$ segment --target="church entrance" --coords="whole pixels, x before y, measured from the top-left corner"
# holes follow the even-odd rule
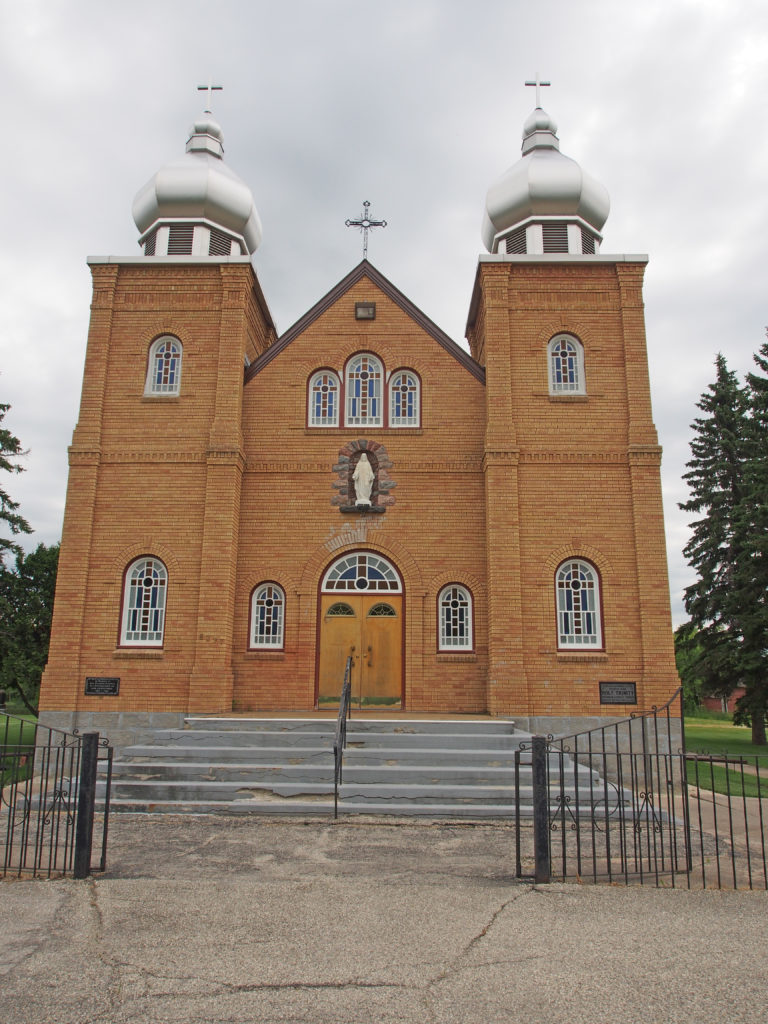
[[[326,573],[321,584],[318,631],[319,639],[317,702],[319,708],[331,707],[338,704],[347,658],[352,657],[352,706],[361,709],[400,709],[403,702],[403,607],[402,584],[394,567],[381,557],[370,552],[357,552],[337,560]]]

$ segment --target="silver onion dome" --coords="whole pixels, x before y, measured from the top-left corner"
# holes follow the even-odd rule
[[[488,191],[481,238],[489,252],[528,253],[564,252],[569,253],[596,253],[602,240],[601,231],[609,214],[610,203],[607,189],[583,170],[578,163],[560,152],[555,121],[538,106],[527,119],[523,129],[522,158],[501,176]]]
[[[145,255],[226,255],[253,254],[260,244],[262,228],[250,189],[223,161],[222,129],[207,110],[192,126],[184,156],[160,169],[135,196],[132,211]]]

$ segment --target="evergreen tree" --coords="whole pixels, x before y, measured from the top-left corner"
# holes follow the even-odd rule
[[[768,716],[768,340],[754,357],[759,373],[747,373],[749,412],[745,437],[743,487],[744,493],[738,516],[737,529],[745,538],[744,550],[738,564],[735,585],[740,594],[741,624],[744,640],[743,658],[748,681],[746,693],[737,703],[734,721],[752,725],[753,742],[766,743],[765,723]]]
[[[2,426],[2,421],[9,408],[8,404],[0,404],[0,470],[16,473],[23,472],[23,467],[13,459],[23,454],[19,440]],[[18,513],[18,503],[13,501],[4,489],[0,486],[0,524],[4,523],[12,536],[22,533],[32,533],[31,528],[24,518]],[[6,554],[20,552],[20,546],[9,538],[0,537],[0,565],[2,565]]]
[[[692,425],[695,435],[691,443],[692,456],[685,475],[692,497],[680,507],[701,517],[692,523],[692,537],[683,552],[699,577],[685,592],[685,604],[700,647],[695,666],[706,691],[725,695],[742,685],[746,692],[737,705],[741,721],[751,721],[753,744],[766,744],[765,724],[768,707],[768,651],[765,643],[764,618],[766,578],[755,552],[765,539],[755,537],[755,528],[766,512],[757,508],[757,481],[766,466],[765,444],[758,443],[753,387],[742,387],[721,354],[716,359],[717,378],[697,404],[705,415],[696,419]]]
[[[12,696],[16,694],[30,713],[37,714],[37,703],[42,672],[47,662],[59,548],[58,544],[50,547],[40,544],[34,552],[17,554],[15,572],[0,563],[0,686]]]

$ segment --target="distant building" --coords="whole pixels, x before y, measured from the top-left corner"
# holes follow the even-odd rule
[[[602,254],[602,229],[609,210],[607,191],[560,151],[554,122],[539,106],[524,124],[522,158],[489,189],[480,256],[467,324],[468,355],[365,259],[285,333],[278,337],[251,261],[262,231],[249,188],[223,163],[222,131],[208,111],[194,124],[184,157],[159,171],[134,200],[141,256],[90,258],[94,290],[80,414],[70,451],[70,476],[49,660],[40,703],[47,721],[115,732],[175,724],[187,713],[302,711],[334,706],[348,655],[353,657],[353,698],[363,709],[512,716],[522,727],[558,733],[666,701],[676,687],[659,473],[661,455],[651,413],[642,295],[646,256]]]

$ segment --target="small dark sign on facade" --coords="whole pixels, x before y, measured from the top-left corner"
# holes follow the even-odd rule
[[[85,682],[85,695],[114,696],[119,695],[120,677],[86,677]]]
[[[636,687],[636,682],[626,682],[602,681],[599,683],[600,691],[600,704],[637,704]]]

